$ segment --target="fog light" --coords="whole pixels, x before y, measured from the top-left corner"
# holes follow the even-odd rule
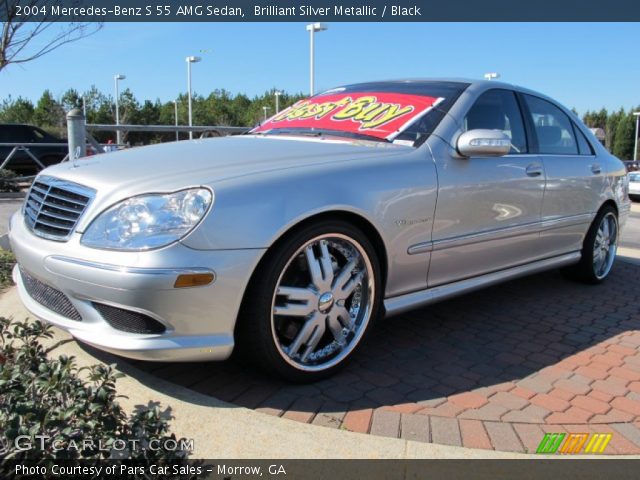
[[[207,285],[213,282],[216,276],[212,273],[198,273],[196,274],[183,274],[178,276],[174,284],[174,288],[194,287]]]

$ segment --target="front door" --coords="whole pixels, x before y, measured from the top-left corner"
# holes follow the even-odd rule
[[[436,158],[439,187],[432,238],[433,248],[427,283],[431,287],[527,263],[543,257],[539,244],[539,231],[545,181],[544,167],[540,157],[530,154],[521,110],[514,92],[506,89],[493,89],[482,94],[468,112],[462,126],[464,130],[483,129],[503,130],[512,140],[511,153],[503,157],[483,157],[461,158],[452,155]]]

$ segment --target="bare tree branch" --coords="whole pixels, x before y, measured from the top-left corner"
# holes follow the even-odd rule
[[[103,24],[98,22],[61,22],[62,17],[52,15],[50,7],[53,2],[49,0],[31,0],[26,2],[18,0],[0,0],[0,16],[3,20],[0,38],[0,71],[11,64],[19,64],[32,61],[62,46],[88,36],[100,30]],[[18,17],[16,8],[19,3],[23,7],[21,11],[29,14]]]

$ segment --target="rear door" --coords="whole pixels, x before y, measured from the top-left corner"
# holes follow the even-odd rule
[[[526,116],[532,127],[534,138],[534,149],[542,159],[547,178],[542,207],[541,243],[547,256],[554,256],[580,249],[584,235],[588,229],[593,215],[599,204],[599,195],[603,188],[605,177],[590,142],[570,117],[559,107],[546,99],[522,93],[525,106]]]
[[[430,287],[527,263],[542,257],[538,244],[540,217],[545,181],[544,168],[538,156],[530,152],[521,109],[515,93],[506,89],[493,89],[482,93],[467,113],[461,130],[496,129],[505,132],[512,140],[511,154],[501,157],[482,157],[460,158],[453,155],[443,155],[436,159],[439,187],[433,233],[433,247],[428,279]]]

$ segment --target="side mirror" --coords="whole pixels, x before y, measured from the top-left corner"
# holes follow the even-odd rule
[[[508,154],[511,148],[511,139],[503,132],[499,130],[478,129],[474,129],[461,134],[458,138],[456,147],[458,151],[462,156],[467,157],[482,156],[489,157],[502,156]]]

